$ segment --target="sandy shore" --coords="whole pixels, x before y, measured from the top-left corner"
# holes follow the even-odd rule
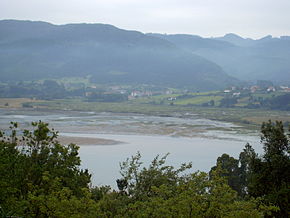
[[[79,137],[72,137],[62,136],[58,136],[58,141],[62,144],[68,144],[73,143],[81,146],[82,145],[113,145],[122,144],[123,142],[112,140],[99,138],[95,138]]]

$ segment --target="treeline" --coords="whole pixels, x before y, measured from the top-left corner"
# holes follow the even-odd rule
[[[264,107],[272,109],[285,110],[290,110],[290,93],[282,95],[267,99],[264,99],[260,100],[260,103],[261,107]]]
[[[148,167],[144,167],[139,153],[120,164],[121,177],[117,181],[118,190],[112,190],[110,186],[91,187],[91,174],[86,170],[80,169],[79,147],[73,144],[65,146],[60,144],[57,140],[57,132],[49,129],[48,124],[40,122],[32,123],[33,130],[25,130],[20,133],[17,123],[11,123],[10,131],[0,132],[0,208],[2,217],[159,217],[289,217],[290,181],[289,136],[284,131],[282,122],[273,123],[270,121],[263,124],[261,131],[264,154],[259,157],[248,143],[237,159],[224,154],[217,159],[217,163],[209,173],[201,172],[190,172],[191,163],[183,164],[177,169],[166,164],[166,155],[162,157],[157,156]]]
[[[43,100],[49,100],[58,99],[71,98],[82,97],[88,101],[107,102],[119,102],[128,100],[128,94],[112,93],[108,93],[104,90],[93,89],[91,88],[86,88],[83,84],[78,87],[70,88],[66,88],[63,84],[58,82],[54,80],[45,80],[41,82],[21,82],[9,84],[0,84],[0,97],[5,98],[33,98]]]
[[[261,109],[282,110],[290,110],[290,93],[286,93],[278,96],[273,96],[265,98],[261,97],[254,97],[250,95],[248,102],[244,107],[243,105],[244,108],[255,109]],[[220,107],[228,107],[226,108],[232,107],[236,107],[236,104],[238,104],[240,98],[245,97],[243,95],[240,97],[227,96],[220,100]]]
[[[112,93],[96,92],[92,92],[88,97],[88,101],[93,102],[120,102],[127,101],[128,99],[128,95],[124,94],[116,93]]]
[[[60,99],[70,97],[84,96],[85,94],[85,90],[84,88],[80,88],[72,90],[70,90],[66,89],[64,85],[53,80],[45,80],[42,82],[21,82],[8,84],[4,84],[0,85],[0,96],[6,98],[33,98],[45,100]]]

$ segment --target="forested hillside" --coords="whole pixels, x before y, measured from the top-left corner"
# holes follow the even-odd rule
[[[228,34],[223,37],[211,38],[203,38],[199,36],[191,35],[186,35],[178,34],[174,35],[150,34],[149,35],[165,39],[186,50],[212,61],[221,66],[226,73],[230,75],[245,81],[255,81],[263,79],[273,81],[279,84],[290,84],[290,37],[284,36],[285,37],[275,38],[269,36],[256,40],[241,37],[234,34]]]
[[[130,31],[119,29],[111,25],[99,24],[80,24],[54,25],[43,22],[17,21],[13,20],[0,21],[0,80],[4,81],[19,80],[29,80],[81,76],[90,76],[93,81],[99,83],[138,83],[142,83],[175,86],[187,86],[202,90],[214,90],[238,82],[224,73],[221,67],[214,63],[192,53],[179,48],[166,40],[146,35],[136,31]]]

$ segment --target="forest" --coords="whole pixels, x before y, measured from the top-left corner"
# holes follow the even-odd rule
[[[246,144],[238,159],[225,154],[221,155],[209,172],[191,172],[192,163],[185,163],[177,168],[166,164],[167,155],[163,156],[156,156],[147,167],[142,164],[141,154],[137,153],[120,164],[120,178],[116,181],[118,190],[114,190],[109,186],[92,186],[91,181],[91,175],[89,171],[80,167],[79,147],[75,144],[63,145],[58,142],[58,132],[50,128],[49,123],[33,122],[31,130],[21,130],[17,123],[12,122],[9,130],[0,132],[0,217],[285,217],[289,217],[290,179],[290,170],[289,129],[285,130],[282,122],[278,121],[274,122],[270,121],[263,123],[261,127],[261,142],[263,146],[264,154],[258,155],[250,144]]]

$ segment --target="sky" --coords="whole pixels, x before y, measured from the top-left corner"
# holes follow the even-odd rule
[[[79,23],[104,23],[113,25],[123,29],[140,31],[146,33],[150,32],[171,34],[176,33],[192,34],[207,37],[223,36],[227,33],[235,33],[246,38],[250,37],[255,39],[270,35],[276,36],[290,35],[290,0],[0,0],[0,20],[9,19],[44,21],[56,24]]]

